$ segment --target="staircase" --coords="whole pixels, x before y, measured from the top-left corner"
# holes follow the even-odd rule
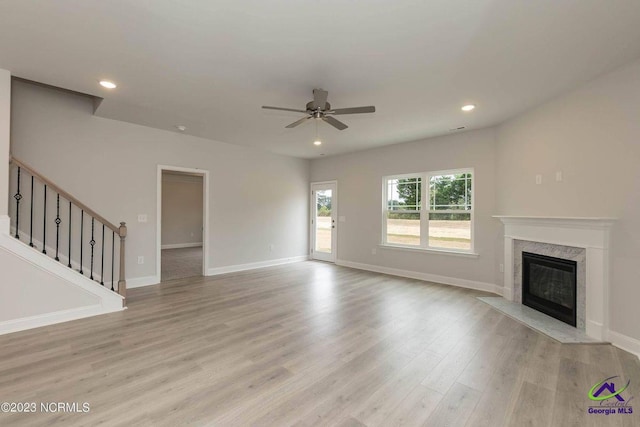
[[[123,308],[126,304],[125,242],[127,233],[126,223],[121,222],[119,226],[112,223],[70,194],[23,162],[13,157],[10,160],[9,209],[11,220],[10,233],[16,240],[65,267],[74,274],[73,280],[86,290],[93,291],[99,295],[105,296],[104,290],[120,295]],[[40,264],[46,264],[48,260],[40,258]]]

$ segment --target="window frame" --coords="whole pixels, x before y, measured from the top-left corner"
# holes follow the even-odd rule
[[[423,227],[423,219],[425,188],[424,181],[425,175],[422,173],[410,173],[383,177],[383,196],[382,205],[383,209],[382,232],[382,245],[417,249],[419,248],[426,249],[423,245],[422,239]],[[387,218],[390,211],[388,207],[388,198],[389,180],[407,179],[411,179],[414,178],[421,178],[421,201],[418,209],[414,210],[394,210],[395,213],[399,213],[420,214],[420,245],[405,245],[387,242]]]
[[[449,252],[459,254],[475,254],[475,198],[476,178],[474,168],[460,168],[454,169],[442,170],[384,176],[382,180],[383,189],[382,194],[382,235],[381,246],[386,247],[424,251],[443,252]],[[388,215],[391,211],[388,207],[388,197],[389,181],[397,179],[409,179],[412,178],[421,178],[421,200],[419,208],[413,211],[400,211],[396,210],[392,212],[403,213],[418,213],[420,216],[420,245],[415,245],[392,243],[387,242],[387,223]],[[429,215],[432,213],[466,213],[470,214],[470,249],[459,249],[434,246],[429,246]],[[471,209],[467,210],[431,210],[431,206],[430,202],[431,196],[430,181],[432,177],[446,175],[457,175],[460,174],[471,174]]]

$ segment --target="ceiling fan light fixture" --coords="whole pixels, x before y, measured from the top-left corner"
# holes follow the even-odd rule
[[[467,104],[462,107],[461,110],[465,112],[469,112],[475,109],[477,107],[473,104]]]
[[[98,83],[103,87],[109,89],[115,89],[117,86],[114,82],[106,80],[102,80]]]

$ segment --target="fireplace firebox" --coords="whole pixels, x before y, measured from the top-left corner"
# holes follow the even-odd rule
[[[523,261],[522,280],[522,303],[539,311],[571,325],[576,327],[576,277],[577,263],[573,261],[531,253],[523,252],[522,257]]]

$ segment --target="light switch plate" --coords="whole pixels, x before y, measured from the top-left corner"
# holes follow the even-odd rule
[[[339,216],[339,222],[346,222],[346,217],[344,216]]]
[[[146,223],[148,220],[148,216],[145,214],[138,214],[138,222],[141,223]]]

